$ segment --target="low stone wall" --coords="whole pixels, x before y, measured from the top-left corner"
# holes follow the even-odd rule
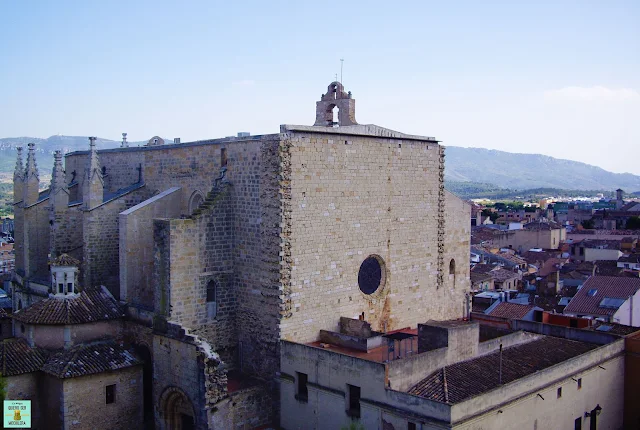
[[[273,398],[274,391],[269,388],[269,384],[265,383],[237,391],[233,393],[227,398],[217,404],[215,413],[210,417],[209,428],[214,429],[254,429],[261,426],[275,423],[274,417]]]

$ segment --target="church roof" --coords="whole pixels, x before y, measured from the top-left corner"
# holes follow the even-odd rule
[[[17,338],[5,339],[0,344],[0,371],[3,376],[13,376],[38,371],[44,363],[46,359],[46,354],[42,349],[30,347],[24,339]]]
[[[79,261],[65,253],[63,253],[52,261],[51,264],[53,266],[74,266],[78,267],[80,265],[80,261]]]
[[[16,320],[26,324],[59,325],[88,323],[97,321],[117,319],[124,316],[122,308],[105,287],[86,289],[78,294],[67,297],[50,297],[35,303],[28,307],[13,313],[12,317]]]
[[[42,367],[42,371],[62,379],[113,371],[137,365],[143,363],[134,353],[112,341],[79,345],[68,350],[60,351],[50,356],[50,357]]]

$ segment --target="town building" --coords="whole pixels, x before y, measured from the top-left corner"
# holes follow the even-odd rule
[[[153,425],[158,429],[249,428],[286,421],[290,412],[281,402],[277,387],[283,384],[282,362],[288,355],[287,346],[317,341],[322,331],[337,331],[341,316],[366,321],[377,332],[389,333],[430,320],[462,319],[468,306],[470,205],[444,190],[444,149],[434,137],[408,135],[373,125],[358,125],[355,120],[355,100],[336,81],[316,105],[315,126],[283,125],[277,134],[169,144],[156,136],[145,146],[96,151],[95,138],[90,138],[89,150],[67,154],[56,153],[50,188],[40,192],[35,145],[29,144],[25,165],[19,150],[14,177],[16,271],[13,280],[14,319],[22,346],[34,349],[54,348],[62,363],[70,357],[64,348],[66,331],[58,344],[40,346],[39,333],[52,330],[46,324],[18,322],[62,294],[82,296],[94,287],[122,303],[124,318],[112,344],[132,352],[129,369],[141,369],[121,380],[141,388],[141,409],[151,415],[126,415],[128,429]],[[91,416],[67,417],[58,406],[60,399],[53,393],[43,404],[60,422],[79,421],[78,428],[92,428]],[[59,274],[50,263],[64,254],[79,261],[73,274]],[[61,367],[49,367],[37,361],[29,368],[62,380]],[[8,388],[10,397],[34,398],[35,393]],[[86,390],[72,381],[59,386],[80,395]],[[106,390],[107,380],[92,378],[94,392]],[[93,339],[68,348],[90,347]],[[333,108],[340,110],[334,122]]]
[[[617,261],[623,254],[620,248],[621,244],[621,240],[601,239],[586,239],[579,241],[574,241],[571,245],[571,258],[577,261],[585,261],[589,262],[606,260]]]
[[[564,310],[564,315],[596,319],[606,322],[611,322],[640,328],[640,296],[638,292],[640,288],[640,278],[635,278],[604,276],[592,276],[584,283],[582,287],[571,300]]]

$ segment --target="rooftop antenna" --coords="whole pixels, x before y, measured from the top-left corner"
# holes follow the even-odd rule
[[[340,60],[341,64],[340,77],[340,81],[344,86],[343,77],[343,66],[344,60],[342,57]]]
[[[499,349],[499,385],[502,385],[502,357],[503,345],[501,342]]]

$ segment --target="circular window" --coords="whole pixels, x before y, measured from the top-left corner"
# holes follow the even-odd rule
[[[363,262],[360,267],[358,275],[358,284],[361,291],[368,295],[373,293],[384,283],[384,275],[383,262],[381,258],[374,256],[368,256]]]

